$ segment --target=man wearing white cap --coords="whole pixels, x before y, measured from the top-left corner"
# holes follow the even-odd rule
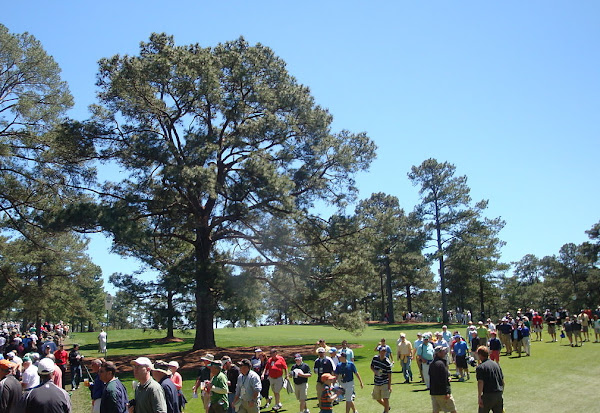
[[[57,413],[55,412],[67,413],[71,413],[71,403],[70,398],[66,391],[54,384],[52,380],[56,366],[52,360],[45,358],[39,362],[37,369],[40,377],[41,384],[25,394],[22,400],[22,404],[24,408],[24,413]]]
[[[412,375],[411,364],[413,352],[412,343],[408,340],[406,340],[406,335],[402,332],[397,342],[397,357],[401,363],[403,375],[406,383],[412,382]]]
[[[430,387],[429,366],[433,360],[434,356],[434,348],[431,342],[431,333],[423,334],[423,341],[417,350],[417,355],[421,361],[423,380],[428,390]]]
[[[201,388],[201,395],[205,412],[208,412],[210,398],[210,394],[204,390],[206,385],[210,380],[210,370],[206,365],[210,363],[215,360],[213,354],[208,353],[200,359],[200,365],[197,378],[195,384],[192,389],[194,394],[197,394],[198,389]]]
[[[379,354],[373,357],[370,367],[374,374],[374,385],[372,393],[372,398],[384,407],[384,413],[388,413],[390,409],[389,401],[392,389],[391,387],[392,381],[392,362],[386,357],[387,350],[385,346],[377,347]]]
[[[135,390],[134,406],[130,406],[129,413],[167,413],[166,399],[162,387],[151,376],[151,371],[153,368],[151,361],[145,357],[139,357],[131,362],[135,379],[140,383]]]
[[[315,361],[313,371],[317,374],[316,393],[319,401],[324,388],[324,385],[321,379],[321,376],[326,373],[333,373],[334,369],[333,361],[328,357],[326,355],[326,350],[324,347],[320,347],[317,349],[318,357]]]
[[[308,379],[311,375],[310,368],[307,364],[303,362],[303,357],[299,354],[295,354],[295,364],[290,367],[290,377],[292,377],[294,382],[294,389],[296,398],[299,402],[300,408],[300,413],[308,413],[306,403],[308,392]]]

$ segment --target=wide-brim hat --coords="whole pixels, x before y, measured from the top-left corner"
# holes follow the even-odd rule
[[[214,360],[214,355],[208,353],[201,357],[201,360],[207,361],[212,363]]]
[[[153,364],[152,371],[157,371],[163,373],[167,375],[171,375],[172,373],[167,362],[160,360],[158,361],[157,361]]]

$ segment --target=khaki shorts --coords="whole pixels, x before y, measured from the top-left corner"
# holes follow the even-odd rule
[[[385,399],[389,399],[391,393],[389,387],[388,389],[388,384],[383,384],[385,385],[375,385],[372,392],[372,398],[375,400]]]
[[[432,407],[434,412],[438,412],[440,411],[449,412],[456,411],[454,400],[452,395],[448,398],[444,395],[431,395]]]
[[[294,384],[294,388],[295,396],[298,401],[303,401],[307,400],[308,387],[308,383],[302,383],[300,384]]]
[[[352,382],[339,382],[340,386],[344,389],[345,393],[343,394],[346,396],[346,400],[348,401],[352,400],[352,396],[354,393],[355,388],[354,381],[350,381]]]
[[[240,404],[239,409],[236,411],[239,413],[259,413],[259,409],[256,401],[242,401]]]
[[[283,381],[283,376],[281,376],[277,378],[268,377],[270,383],[270,387],[274,394],[275,393],[280,393],[283,387],[284,379]]]

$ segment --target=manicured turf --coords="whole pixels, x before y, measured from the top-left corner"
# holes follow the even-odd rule
[[[501,366],[504,372],[506,385],[504,397],[506,412],[583,412],[596,411],[600,400],[597,392],[600,373],[600,344],[586,342],[583,347],[571,348],[565,338],[562,343],[532,342],[532,356],[517,358],[501,357]],[[405,332],[410,340],[414,341],[417,331],[437,331],[441,326],[396,325],[392,326],[370,326],[358,337],[331,327],[321,326],[271,326],[265,327],[215,330],[218,347],[278,346],[312,344],[323,337],[329,345],[338,345],[344,339],[364,347],[355,349],[356,364],[365,384],[365,388],[361,390],[357,383],[356,408],[362,413],[378,413],[383,410],[370,396],[373,379],[369,366],[376,344],[384,336],[395,351],[395,342],[401,332]],[[159,345],[151,341],[164,335],[157,332],[143,332],[139,330],[111,331],[109,332],[108,356],[125,355],[135,356],[188,350],[192,348],[193,335],[175,334],[185,342]],[[429,395],[422,384],[401,384],[403,380],[397,363],[394,369],[393,388],[391,399],[392,412],[430,412],[431,408]],[[452,391],[459,412],[477,412],[476,382],[474,376],[474,368],[471,368],[471,381],[462,383],[452,381]],[[195,371],[183,371],[184,383],[184,392],[189,401],[185,413],[199,413],[203,411],[200,399],[192,399],[191,388],[194,382]],[[86,357],[97,356],[97,333],[76,333],[72,342],[79,342]],[[89,392],[82,388],[72,393],[73,413],[89,413]],[[294,397],[282,393],[283,411],[297,413],[299,409]],[[316,412],[314,377],[309,380],[309,406],[312,412]],[[130,391],[132,377],[127,375],[120,375],[126,386]],[[305,354],[305,361],[312,367],[315,354]],[[334,406],[334,412],[345,413],[345,405]],[[418,379],[418,372],[415,365],[413,370],[414,376]],[[465,327],[457,326],[460,333],[464,334]]]

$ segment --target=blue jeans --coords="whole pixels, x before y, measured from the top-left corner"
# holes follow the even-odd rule
[[[235,398],[235,393],[228,393],[229,409],[228,407],[227,413],[235,413],[235,409],[233,403],[233,402]]]
[[[73,389],[79,386],[79,385],[82,380],[82,369],[80,365],[78,366],[71,366],[71,381],[72,387]]]
[[[405,362],[401,361],[401,364],[405,380],[411,380],[412,382],[412,375],[411,364],[412,360],[409,356],[409,358],[407,358]]]

